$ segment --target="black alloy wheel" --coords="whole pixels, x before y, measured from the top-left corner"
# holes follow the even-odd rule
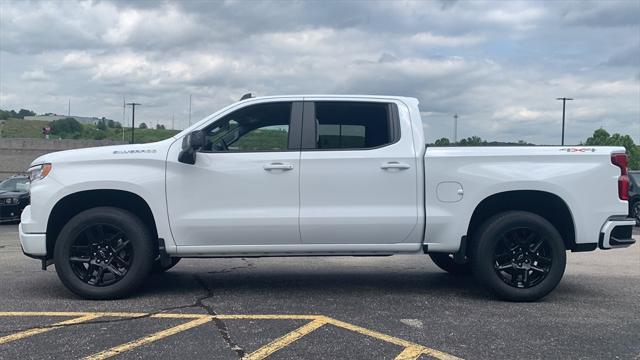
[[[551,268],[552,264],[552,249],[543,235],[536,231],[529,228],[517,228],[506,231],[501,237],[501,240],[496,245],[494,252],[494,269],[496,273],[502,281],[511,286],[517,288],[530,288],[539,284],[545,279]]]
[[[566,267],[566,247],[562,237],[554,225],[540,215],[524,211],[508,211],[492,216],[475,232],[470,244],[470,255],[472,272],[479,282],[499,298],[511,301],[534,301],[542,298],[551,292],[559,283]]]
[[[80,212],[68,221],[57,236],[53,254],[55,269],[62,283],[72,292],[84,298],[100,300],[122,298],[140,289],[151,270],[157,253],[149,227],[131,212],[116,207],[97,207]]]
[[[134,250],[131,241],[127,239],[122,229],[116,226],[107,224],[93,224],[86,227],[74,240],[70,248],[69,261],[74,274],[86,284],[99,287],[111,285],[121,280],[128,272],[134,259]]]

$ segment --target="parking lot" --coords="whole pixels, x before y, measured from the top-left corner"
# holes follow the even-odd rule
[[[220,259],[184,260],[168,273],[152,276],[145,287],[132,298],[115,301],[84,301],[69,293],[58,280],[53,267],[41,272],[39,262],[21,255],[16,225],[0,225],[0,358],[134,358],[149,357],[203,359],[293,359],[428,359],[545,358],[640,359],[640,245],[623,250],[568,254],[567,272],[559,287],[548,297],[537,303],[508,303],[494,300],[470,278],[453,277],[437,269],[426,256],[303,258]]]

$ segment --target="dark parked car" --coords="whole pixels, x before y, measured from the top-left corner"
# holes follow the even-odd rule
[[[14,222],[20,220],[20,216],[24,208],[30,203],[29,186],[29,177],[20,175],[8,178],[0,182],[0,223],[7,222]]]
[[[630,213],[636,220],[636,224],[640,226],[640,171],[630,171],[629,174],[630,181],[629,198]]]

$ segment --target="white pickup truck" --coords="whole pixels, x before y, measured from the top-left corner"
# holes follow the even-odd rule
[[[196,258],[323,255],[328,256],[371,256],[426,252],[440,268],[454,274],[472,274],[497,297],[515,301],[532,301],[547,295],[562,280],[568,251],[586,251],[631,246],[634,220],[628,217],[627,155],[621,147],[426,147],[418,101],[414,98],[375,96],[307,96],[250,97],[224,108],[169,139],[154,143],[105,147],[51,153],[35,159],[30,168],[31,205],[23,211],[19,230],[23,253],[42,260],[43,268],[53,263],[61,281],[73,292],[88,299],[122,298],[140,286],[151,271],[165,271],[184,257]]]

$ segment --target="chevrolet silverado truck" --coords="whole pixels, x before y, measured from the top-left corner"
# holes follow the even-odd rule
[[[588,251],[631,246],[634,220],[628,216],[628,193],[627,156],[623,147],[427,147],[418,102],[415,98],[375,96],[307,96],[249,97],[220,110],[169,139],[154,143],[113,146],[57,152],[38,157],[29,167],[31,203],[22,213],[19,234],[24,254],[41,260],[43,269],[52,263],[63,285],[79,296],[91,299],[122,298],[140,287],[151,272],[167,270],[182,258],[325,256],[377,256],[399,254],[428,254],[438,267],[452,274],[473,274],[494,296],[513,301],[533,301],[544,297],[559,284],[565,269],[567,251]]]

